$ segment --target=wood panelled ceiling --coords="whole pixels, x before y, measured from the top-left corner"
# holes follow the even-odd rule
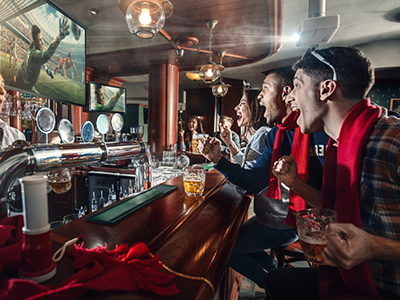
[[[87,66],[97,72],[110,76],[128,76],[148,73],[149,66],[154,64],[167,63],[178,65],[180,71],[194,70],[197,65],[207,63],[209,55],[209,39],[210,31],[204,21],[215,18],[218,22],[213,31],[212,50],[213,61],[219,64],[220,58],[216,53],[220,51],[226,51],[222,64],[226,67],[240,66],[258,61],[276,52],[280,46],[278,38],[281,34],[282,22],[282,0],[200,0],[196,1],[178,0],[172,0],[174,11],[171,17],[166,20],[164,27],[157,35],[165,37],[165,43],[146,46],[146,40],[140,40],[137,47],[129,49],[92,54],[87,55]],[[182,42],[189,38],[194,38],[198,40],[197,44],[189,47]],[[179,58],[176,52],[177,49],[184,49],[184,55]],[[132,36],[131,39],[140,39]],[[121,18],[125,17],[121,13]]]

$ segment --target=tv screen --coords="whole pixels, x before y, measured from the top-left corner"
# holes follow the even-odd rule
[[[111,112],[126,113],[126,89],[124,88],[101,84],[94,82],[89,82],[89,110],[99,112]]]
[[[86,106],[86,49],[85,45],[86,37],[85,27],[73,20],[59,8],[41,0],[23,10],[18,9],[18,1],[10,2],[6,9],[14,13],[0,21],[1,38],[0,59],[0,70],[5,81],[6,88],[46,98],[82,106]]]

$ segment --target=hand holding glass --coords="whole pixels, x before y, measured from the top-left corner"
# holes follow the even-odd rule
[[[324,264],[322,258],[321,253],[326,246],[327,240],[326,232],[328,224],[337,222],[337,216],[336,212],[330,209],[306,209],[296,213],[296,221],[300,242],[306,257],[312,263],[321,265]]]
[[[198,149],[199,139],[200,141],[203,137],[207,137],[209,136],[208,134],[194,133],[192,137],[192,152],[197,153],[199,153]]]
[[[189,166],[184,168],[183,171],[183,181],[185,193],[189,196],[202,196],[204,191],[205,185],[206,176],[205,169],[200,166]]]

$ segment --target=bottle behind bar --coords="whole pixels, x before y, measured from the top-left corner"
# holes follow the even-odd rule
[[[133,195],[134,191],[133,192],[132,180],[129,180],[129,182],[128,191],[129,195]]]
[[[118,200],[117,199],[116,193],[114,189],[114,185],[112,183],[111,187],[112,185],[111,190],[111,199],[112,203],[114,203]]]
[[[103,196],[103,192],[101,189],[100,193],[99,204],[100,208],[106,207],[105,206],[105,198]]]
[[[124,198],[123,189],[122,191],[122,186],[120,186],[119,199],[120,200],[122,200]]]
[[[93,197],[91,201],[91,211],[94,212],[98,210],[98,206],[96,196],[95,198],[95,193],[93,190]]]

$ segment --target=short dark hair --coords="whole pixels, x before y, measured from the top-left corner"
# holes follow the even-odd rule
[[[313,50],[323,57],[328,62],[332,65],[336,72],[337,76],[337,85],[345,99],[354,100],[366,97],[368,92],[374,84],[374,70],[371,61],[358,48],[352,47],[332,47],[320,50]],[[325,80],[333,78],[333,70],[326,64],[319,60],[310,53],[306,53],[303,58],[294,64],[293,69],[296,71],[301,68],[307,76],[311,77],[312,82],[316,85]]]
[[[233,118],[230,117],[226,115],[220,115],[219,119],[220,121],[225,119],[225,120],[229,121],[233,126],[234,121]]]
[[[41,32],[40,28],[36,25],[34,25],[36,24],[32,25],[31,31],[32,39],[35,39],[36,35],[40,33],[41,33]]]
[[[99,84],[95,84],[94,89],[95,95],[98,96],[103,92],[103,86]]]
[[[276,68],[262,73],[266,76],[271,74],[275,74],[278,80],[278,82],[279,88],[283,89],[285,86],[289,86],[293,89],[293,79],[295,72],[292,68],[292,66],[286,66],[284,67]]]

